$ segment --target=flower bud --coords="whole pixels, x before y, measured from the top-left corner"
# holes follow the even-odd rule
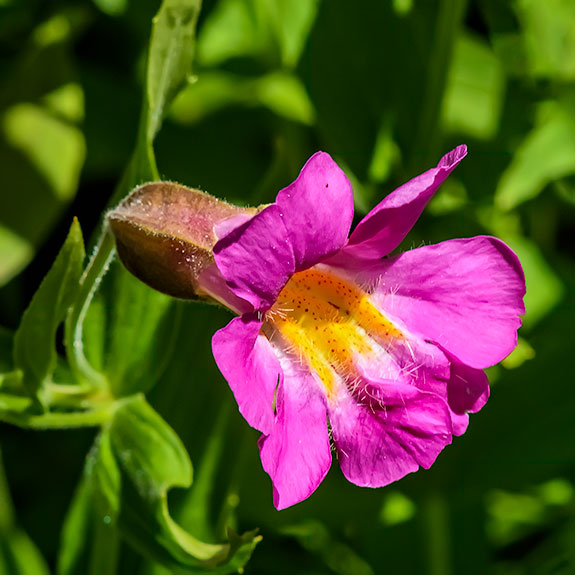
[[[229,218],[242,214],[252,216],[258,211],[254,208],[242,208],[229,204],[201,191],[170,182],[155,182],[142,185],[129,194],[118,206],[107,214],[107,220],[116,240],[117,253],[125,267],[140,280],[159,291],[178,298],[193,299],[205,296],[198,282],[200,274],[215,263],[212,250],[217,240],[214,230],[215,225]]]

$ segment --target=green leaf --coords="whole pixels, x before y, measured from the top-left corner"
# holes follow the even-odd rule
[[[150,145],[159,130],[164,116],[173,99],[181,88],[189,80],[195,47],[195,29],[201,5],[201,0],[164,0],[159,12],[154,19],[154,23],[150,45],[147,79],[147,93],[148,115],[146,138]]]
[[[241,536],[229,533],[229,543],[211,544],[200,541],[181,528],[169,515],[166,492],[173,487],[190,487],[192,480],[192,468],[186,450],[177,435],[149,405],[142,396],[138,395],[117,401],[114,415],[105,427],[91,456],[87,469],[101,517],[109,517],[111,523],[117,523],[123,537],[142,553],[163,564],[182,573],[208,573],[223,574],[235,572],[245,564],[259,539],[253,532]]]
[[[73,126],[60,120],[44,108],[31,104],[22,103],[14,106],[7,111],[4,120],[4,127],[8,142],[15,148],[21,151],[49,184],[53,193],[60,202],[69,202],[75,194],[79,177],[85,154],[84,138],[80,131]],[[34,133],[36,137],[30,138],[29,133]]]
[[[49,379],[56,366],[57,354],[55,344],[56,329],[63,320],[68,309],[75,299],[80,279],[85,252],[80,225],[75,219],[67,238],[54,263],[38,289],[24,314],[14,339],[14,356],[15,366],[22,370],[24,384],[31,396],[35,396],[43,383]]]
[[[0,538],[0,573],[4,573],[12,575],[49,575],[50,571],[46,562],[35,545],[25,532],[20,529],[15,529]]]
[[[59,550],[57,571],[58,575],[72,575],[76,573],[88,573],[89,542],[92,538],[91,519],[93,512],[93,499],[87,483],[83,478],[78,487],[68,511],[62,532]]]
[[[263,105],[267,107],[281,117],[306,124],[311,125],[315,118],[315,111],[304,86],[296,76],[288,73],[277,72],[263,77],[258,81],[255,87],[255,100]]]
[[[293,68],[297,64],[307,41],[319,7],[319,0],[276,0],[272,2],[265,0],[260,0],[260,4],[267,13],[269,24],[274,31],[280,47],[283,66]]]
[[[447,129],[453,132],[469,135],[479,139],[492,139],[498,131],[505,88],[505,79],[501,65],[487,43],[469,35],[462,35],[457,41],[443,103],[443,122]]]
[[[198,41],[198,60],[204,66],[215,66],[229,59],[248,56],[257,57],[274,55],[273,48],[273,40],[259,2],[255,2],[243,0],[221,0],[209,14],[201,29]]]
[[[535,197],[542,192],[546,185],[561,178],[575,173],[575,137],[574,133],[575,119],[575,99],[571,97],[561,101],[545,102],[539,106],[536,126],[525,138],[516,151],[509,166],[502,175],[495,194],[496,205],[502,209],[509,210]]]
[[[30,242],[18,234],[6,227],[0,224],[0,286],[4,285],[20,272],[31,260],[34,252],[34,248]]]
[[[575,41],[574,10],[572,0],[549,0],[544,3],[537,0],[519,0],[513,4],[524,31],[523,40],[531,74],[536,77],[554,77],[566,81],[573,80],[575,76],[575,60],[573,56],[575,49]]]
[[[215,484],[226,441],[226,433],[229,433],[229,418],[231,407],[231,402],[224,402],[209,434],[195,477],[193,487],[187,491],[181,503],[177,517],[179,522],[188,529],[202,537],[207,538],[213,537],[215,532],[210,513],[214,497]],[[222,509],[226,504],[226,497],[221,504]]]
[[[221,71],[210,71],[201,74],[199,81],[183,90],[174,102],[171,111],[171,116],[181,123],[194,124],[227,107],[236,106],[264,106],[279,116],[310,126],[315,120],[315,111],[304,86],[296,75],[286,72],[276,72],[257,77],[246,77]]]
[[[105,573],[116,573],[116,568],[120,539],[117,526],[112,520],[111,516],[97,509],[92,485],[85,474],[80,482],[69,509],[62,533],[58,559],[57,571],[58,575],[76,575],[81,573],[87,575],[99,575]]]
[[[154,291],[131,275],[119,265],[114,267],[114,295],[113,310],[109,330],[111,337],[106,369],[114,395],[118,397],[129,395],[142,391],[147,391],[156,383],[170,358],[173,345],[178,332],[177,325],[178,313],[171,298],[161,293]]]

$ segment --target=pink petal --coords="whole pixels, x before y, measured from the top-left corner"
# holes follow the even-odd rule
[[[241,317],[234,318],[226,327],[216,332],[212,339],[213,354],[218,367],[232,389],[242,415],[251,426],[265,433],[270,433],[274,426],[275,417],[273,407],[275,389],[282,376],[281,366],[270,343],[264,336],[259,334],[261,323],[254,318],[255,314],[247,314]]]
[[[255,214],[241,213],[217,222],[214,226],[214,231],[215,235],[218,240],[224,237],[230,233],[235,229],[240,226],[246,223],[253,218]]]
[[[253,307],[250,303],[234,294],[230,289],[216,264],[213,263],[203,270],[198,278],[198,284],[200,288],[198,295],[206,295],[215,300],[234,312],[239,315],[253,311]]]
[[[458,414],[452,411],[451,412],[452,434],[455,436],[459,436],[463,435],[466,431],[468,427],[469,423],[469,415],[466,413],[462,414]]]
[[[467,427],[468,421],[467,413],[473,413],[479,411],[485,404],[489,397],[490,391],[488,378],[485,373],[481,370],[474,369],[454,361],[451,366],[451,376],[447,386],[448,399],[448,403],[452,413],[453,431],[454,435],[460,435],[464,433]]]
[[[364,217],[350,236],[348,244],[344,249],[345,255],[368,259],[378,259],[388,254],[398,246],[415,223],[430,199],[451,172],[467,154],[467,147],[463,145],[456,148],[442,158],[437,167],[429,170],[414,178],[391,193]]]
[[[483,369],[500,361],[516,347],[518,329],[521,323],[520,316],[524,311],[525,280],[519,261],[511,249],[498,239],[484,236],[468,239],[458,239],[416,249],[378,263],[361,275],[367,283],[378,283],[373,296],[379,308],[387,311],[406,325],[409,330],[439,345],[460,362],[476,369]]]
[[[307,161],[296,180],[278,193],[276,203],[281,209],[283,218],[293,247],[297,271],[313,265],[327,256],[336,252],[346,243],[353,217],[353,196],[351,184],[344,173],[327,153],[317,152]]]
[[[393,382],[381,382],[371,385],[372,398],[377,399],[377,404],[358,404],[349,394],[340,396],[329,408],[329,416],[340,465],[343,473],[348,480],[360,486],[377,487],[386,485],[421,467],[429,468],[443,448],[451,442],[451,420],[446,403],[438,395],[423,392],[412,386]]]
[[[293,252],[279,206],[272,204],[243,224],[234,228],[215,244],[213,251],[216,263],[231,290],[239,297],[251,303],[255,309],[268,309],[274,302],[280,291],[294,271],[295,267]]]
[[[317,388],[317,384],[310,374],[300,370],[296,365],[284,365],[284,379],[277,391],[277,415],[275,425],[269,434],[260,439],[260,452],[263,468],[272,478],[274,506],[278,509],[283,509],[299,502],[310,496],[324,479],[331,465],[331,453],[327,425],[325,401]]]

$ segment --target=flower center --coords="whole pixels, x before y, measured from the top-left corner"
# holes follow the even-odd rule
[[[294,274],[281,291],[275,304],[266,314],[266,321],[280,334],[290,350],[304,360],[321,381],[329,397],[335,392],[336,377],[340,377],[350,386],[359,375],[354,366],[358,355],[368,359],[376,354],[382,347],[386,348],[391,340],[404,338],[402,334],[371,302],[368,294],[357,285],[321,268],[313,268]]]

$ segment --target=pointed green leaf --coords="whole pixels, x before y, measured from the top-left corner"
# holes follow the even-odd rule
[[[14,340],[14,359],[16,367],[22,370],[24,384],[32,396],[36,394],[44,381],[48,379],[55,369],[57,356],[55,344],[56,330],[64,318],[67,310],[74,301],[79,283],[85,253],[81,230],[78,221],[74,220],[67,238],[53,265],[41,284],[24,314]]]

